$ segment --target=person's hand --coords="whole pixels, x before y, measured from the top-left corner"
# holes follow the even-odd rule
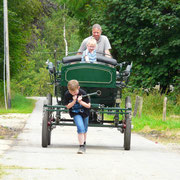
[[[89,58],[86,54],[85,59],[86,60],[84,61],[89,62]]]
[[[78,99],[79,104],[82,100],[82,96],[79,96]]]
[[[77,95],[74,95],[73,97],[73,101],[76,101],[77,99]]]

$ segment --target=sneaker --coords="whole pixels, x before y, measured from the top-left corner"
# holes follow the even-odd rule
[[[84,142],[84,150],[86,153],[86,142]]]
[[[84,154],[85,152],[84,144],[83,146],[82,144],[79,148],[78,152],[76,153],[80,154]]]

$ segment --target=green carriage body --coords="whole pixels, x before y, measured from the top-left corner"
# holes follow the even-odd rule
[[[116,71],[114,67],[107,66],[101,65],[103,64],[82,63],[75,63],[77,64],[72,64],[64,65],[61,69],[61,78],[59,84],[61,88],[57,88],[62,91],[60,93],[62,104],[64,104],[64,94],[67,89],[67,85],[68,81],[74,79],[78,80],[81,88],[85,90],[88,94],[96,91],[99,90],[101,91],[101,96],[92,96],[91,99],[91,103],[99,104],[103,104],[106,106],[114,106],[115,104],[116,96],[117,92],[116,83]],[[55,92],[58,93],[59,95],[59,92]]]

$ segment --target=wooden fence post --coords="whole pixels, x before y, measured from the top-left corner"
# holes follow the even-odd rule
[[[136,96],[135,106],[133,116],[136,117],[137,112],[139,104],[139,96]]]
[[[143,97],[138,97],[140,98],[139,101],[139,119],[141,117],[142,113],[143,101]]]
[[[163,121],[167,120],[166,119],[166,109],[167,101],[167,97],[164,98],[163,109]]]

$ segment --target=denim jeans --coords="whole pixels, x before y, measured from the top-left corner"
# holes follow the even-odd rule
[[[77,130],[78,134],[81,133],[86,133],[88,129],[88,126],[89,116],[85,118],[84,118],[80,115],[76,115],[72,118],[74,118],[75,123],[77,127]]]

